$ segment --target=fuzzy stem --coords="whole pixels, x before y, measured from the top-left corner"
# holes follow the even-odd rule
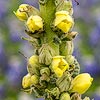
[[[45,31],[44,38],[45,36],[45,41],[46,43],[51,42],[54,37],[55,37],[55,33],[51,30],[51,24],[54,19],[55,12],[56,10],[56,6],[54,2],[54,0],[49,0],[45,3],[47,4],[42,5],[41,3],[40,5],[40,9],[41,17],[43,18],[44,22]]]

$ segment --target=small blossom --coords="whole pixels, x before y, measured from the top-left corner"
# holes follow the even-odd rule
[[[31,76],[32,75],[28,74],[24,76],[22,80],[22,87],[25,88],[29,87],[31,84]]]
[[[60,100],[71,100],[70,95],[67,93],[62,93],[60,97]]]
[[[63,74],[69,67],[68,63],[66,62],[67,61],[62,58],[65,56],[55,56],[54,58],[53,56],[52,66],[51,64],[52,68],[52,69],[55,73],[57,77],[61,77]]]
[[[31,78],[31,85],[34,84],[38,84],[39,80],[39,77],[36,75],[32,75]]]
[[[38,63],[38,61],[39,57],[36,55],[32,55],[29,59],[29,61],[28,59],[29,64],[33,65],[37,63]]]
[[[56,11],[56,15],[55,13],[56,17],[54,21],[54,26],[56,26],[60,29],[65,33],[69,32],[69,31],[72,27],[74,24],[73,18],[69,15],[69,12],[65,11],[58,11],[57,13]]]
[[[40,14],[39,10],[32,6],[27,4],[21,4],[16,12],[14,10],[14,14],[18,17],[17,18],[22,21],[26,21],[28,18],[29,17],[32,15],[40,15]]]
[[[93,78],[87,73],[83,73],[81,74],[80,74],[73,79],[72,84],[71,90],[72,89],[71,91],[73,92],[76,92],[80,94],[82,94],[86,92],[91,85],[93,80]]]
[[[31,76],[28,72],[28,74],[24,76],[22,80],[22,84],[23,88],[25,88],[29,87],[34,84],[38,84],[39,80],[39,77],[37,75],[33,75]]]
[[[26,21],[28,18],[28,16],[26,12],[28,9],[27,7],[30,5],[27,4],[21,4],[16,12],[13,13],[17,16],[18,19],[22,21]]]
[[[43,28],[43,22],[41,17],[37,15],[33,16],[32,14],[28,19],[26,24],[28,28],[31,32],[34,32],[35,31]]]

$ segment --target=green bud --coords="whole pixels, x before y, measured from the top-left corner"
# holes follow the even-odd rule
[[[41,76],[43,74],[45,74],[49,76],[50,75],[50,71],[49,68],[42,68],[40,71]]]
[[[54,87],[56,88],[52,88],[51,90],[47,89],[45,89],[45,92],[48,93],[48,94],[56,97],[56,99],[59,99],[60,92],[58,87]]]
[[[68,11],[71,16],[73,13],[72,0],[57,0],[55,1],[60,1],[56,4],[57,6],[57,11],[62,11],[60,10]]]
[[[72,77],[76,77],[80,72],[80,66],[77,60],[78,59],[75,59],[73,64],[74,68],[72,75]]]
[[[66,72],[65,72],[61,78],[60,78],[56,81],[56,85],[59,87],[60,91],[61,92],[68,91],[71,84],[71,77],[70,73]]]
[[[28,74],[29,72],[32,76],[34,74],[39,75],[39,68],[40,66],[39,61],[39,57],[36,55],[34,55],[30,57],[28,61],[28,67],[27,65]]]
[[[55,87],[52,91],[52,95],[57,97],[56,98],[56,99],[60,99],[59,98],[60,93],[59,88]]]
[[[71,65],[73,64],[75,59],[74,56],[70,55],[68,55],[67,54],[66,59],[70,66]]]
[[[61,100],[71,100],[70,95],[67,93],[65,92],[61,94],[60,99]]]
[[[59,53],[59,49],[57,45],[53,43],[52,44],[48,45],[50,44],[43,44],[41,48],[39,50],[39,63],[46,64],[46,65],[50,65],[52,60],[52,57],[58,55]]]
[[[77,76],[80,72],[80,66],[77,60],[76,58],[75,60],[75,57],[71,55],[67,55],[66,58],[67,61],[69,65],[70,65],[69,70],[71,73],[72,77],[73,77]]]
[[[36,75],[32,75],[31,78],[31,83],[32,85],[40,83],[39,82],[39,77]]]
[[[73,42],[71,41],[63,41],[61,45],[60,46],[60,52],[62,56],[65,56],[72,55],[74,47]]]

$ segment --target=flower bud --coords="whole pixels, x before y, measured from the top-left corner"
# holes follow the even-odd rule
[[[61,77],[65,71],[69,68],[69,66],[65,59],[62,58],[65,56],[54,56],[52,61],[51,68],[56,75],[57,77]]]
[[[70,15],[73,15],[73,11],[72,0],[65,0],[64,3],[63,9],[69,12]]]
[[[21,4],[16,12],[13,13],[18,17],[18,19],[22,21],[26,21],[27,20],[29,16],[34,15],[39,15],[39,13],[38,9],[37,9],[34,7],[27,4]]]
[[[71,74],[67,71],[61,76],[63,77],[58,78],[56,82],[57,87],[59,87],[60,91],[61,92],[68,91],[70,87],[71,81]]]
[[[32,14],[28,19],[26,24],[28,28],[31,32],[33,32],[37,30],[38,32],[39,29],[43,29],[43,22],[41,17],[37,15],[33,16]]]
[[[64,93],[61,94],[60,99],[61,100],[71,100],[70,95],[69,94],[64,92]]]
[[[52,57],[58,55],[59,53],[59,46],[54,43],[50,43],[52,44],[43,44],[41,48],[39,50],[39,63],[46,64],[46,65],[50,65],[52,61]]]
[[[29,5],[27,4],[24,4],[20,5],[17,11],[13,13],[18,17],[19,20],[23,21],[27,20],[28,16],[26,12],[27,8]]]
[[[32,75],[31,78],[31,85],[34,85],[35,83],[35,85],[39,83],[39,77],[36,75]]]
[[[59,3],[62,3],[60,5],[58,4],[57,11],[62,11],[60,10],[68,11],[71,16],[73,13],[72,0],[61,0]],[[60,2],[62,1],[63,3]]]
[[[39,61],[39,57],[36,55],[34,55],[30,57],[28,61],[28,65],[27,68],[28,72],[32,75],[34,74],[39,75],[39,66],[40,68]]]
[[[42,68],[40,71],[41,76],[43,74],[45,74],[49,76],[50,75],[50,71],[49,68]]]
[[[65,56],[72,55],[74,47],[73,42],[74,41],[65,41],[61,43],[60,47],[60,51],[61,55]]]
[[[54,26],[58,26],[56,27],[60,29],[65,33],[69,32],[72,27],[74,24],[73,18],[69,15],[69,12],[65,11],[58,11],[58,13],[57,11],[55,15],[56,17],[54,21]]]
[[[75,57],[71,55],[67,55],[66,58],[66,59],[70,66],[71,65],[74,63]]]
[[[32,75],[28,74],[24,76],[22,80],[22,87],[25,88],[29,87],[31,84],[31,76]]]
[[[78,75],[73,79],[71,87],[71,92],[76,92],[80,94],[82,94],[86,92],[91,85],[93,80],[93,78],[87,73],[83,73]]]

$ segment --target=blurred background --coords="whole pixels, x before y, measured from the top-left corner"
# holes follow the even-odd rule
[[[22,52],[25,56],[30,57],[33,53],[33,49],[31,45],[26,41],[22,40],[21,37],[23,36],[27,37],[27,36],[24,31],[25,27],[23,23],[19,21],[13,13],[13,11],[17,11],[16,10],[20,4],[25,3],[30,4],[38,8],[38,0],[0,0],[0,100],[35,100],[34,96],[26,94],[21,91],[21,80],[22,78],[27,72],[26,68],[27,64],[27,59],[19,53],[17,52]],[[79,4],[81,5],[77,5],[73,0],[74,10],[75,26],[73,30],[78,31],[79,35],[75,38],[74,43],[75,46],[73,55],[76,57],[79,62],[81,66],[81,72],[87,72],[91,74],[91,75],[94,79],[93,83],[90,89],[83,95],[88,96],[89,96],[95,100],[100,100],[100,52],[100,0],[78,0]]]

